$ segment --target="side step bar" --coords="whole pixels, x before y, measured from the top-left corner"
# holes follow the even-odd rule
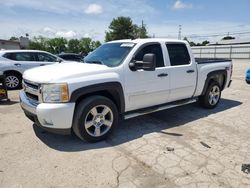
[[[144,109],[134,111],[126,113],[125,114],[123,117],[124,119],[128,119],[143,115],[144,115],[155,112],[168,109],[189,104],[197,102],[197,99],[189,99],[185,100],[182,100],[175,102],[168,103],[164,105],[151,107]]]

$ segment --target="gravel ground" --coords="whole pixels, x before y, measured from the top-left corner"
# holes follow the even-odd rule
[[[18,103],[18,91],[9,92],[11,103],[0,102],[0,187],[89,187],[101,188],[112,187],[211,187],[250,187],[250,168],[248,173],[246,165],[243,173],[241,164],[250,164],[250,114],[250,86],[245,83],[244,77],[246,69],[250,66],[250,60],[234,60],[234,72],[232,86],[223,92],[221,102],[216,109],[208,110],[200,108],[197,103],[131,119],[120,123],[118,128],[110,139],[99,143],[91,144],[83,142],[74,136],[63,136],[51,134],[36,127],[24,115]]]

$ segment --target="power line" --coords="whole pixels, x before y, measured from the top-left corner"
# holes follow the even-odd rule
[[[233,35],[237,35],[250,34],[250,31],[245,31],[247,32],[227,32],[215,34],[200,35],[193,34],[191,35],[186,35],[186,37],[193,38],[209,37],[211,37],[224,36]]]

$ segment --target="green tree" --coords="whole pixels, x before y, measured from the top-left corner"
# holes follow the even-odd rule
[[[37,36],[39,37],[35,37],[30,41],[29,45],[29,49],[38,50],[45,50],[46,52],[47,48],[47,39],[41,36]]]
[[[100,46],[101,46],[101,42],[97,40],[98,41],[93,41],[91,42],[91,46],[92,50],[94,50]]]
[[[68,41],[67,48],[67,52],[76,53],[80,53],[81,52],[80,47],[80,41],[77,39],[71,39]]]
[[[229,36],[225,36],[227,37],[223,37],[222,40],[231,40],[235,39],[235,37]]]
[[[48,39],[47,42],[47,51],[48,51],[55,54],[62,53],[60,52],[65,52],[67,49],[67,40],[65,38],[59,37],[61,38],[56,38]]]
[[[189,41],[187,37],[184,37],[183,40],[186,40],[190,45],[191,46],[204,46],[210,43],[210,42],[206,40],[201,43],[196,43],[192,41]]]
[[[17,37],[13,36],[8,40],[15,41],[19,40]]]
[[[148,38],[147,31],[145,25],[142,25],[141,27],[135,24],[133,26],[133,38]]]
[[[142,21],[142,26],[139,26],[135,24],[133,24],[132,19],[129,17],[118,17],[114,19],[113,19],[109,27],[109,31],[106,31],[105,41],[117,40],[122,39],[127,39],[144,38],[148,38],[148,34],[147,31],[146,26]]]
[[[86,55],[93,50],[91,45],[92,39],[90,38],[81,38],[80,41],[80,49],[81,53]]]
[[[108,41],[112,40],[127,39],[133,39],[134,37],[134,26],[130,17],[122,17],[123,16],[113,19],[111,23],[110,22],[109,30],[106,34],[105,40]]]
[[[82,53],[86,55],[101,45],[101,42],[99,41],[94,41],[90,38],[72,39],[68,40],[64,38],[47,38],[40,36],[39,37],[35,37],[30,41],[29,45],[29,49],[40,50],[42,50],[50,52],[56,54],[63,52],[80,53]]]
[[[189,44],[191,46],[196,46],[196,43],[192,42],[193,41],[189,41],[187,37],[184,37],[183,40],[186,40]]]
[[[208,40],[206,40],[202,42],[202,46],[205,46],[210,43]]]
[[[186,37],[184,37],[183,40],[187,40],[185,41],[189,42],[188,38]]]

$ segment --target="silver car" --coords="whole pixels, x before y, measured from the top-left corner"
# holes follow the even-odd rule
[[[54,55],[44,51],[32,50],[4,50],[0,51],[0,71],[2,71],[6,77],[6,85],[8,89],[17,89],[21,87],[22,79],[22,75],[25,70],[32,68],[41,66],[48,65],[62,61],[62,59]]]

